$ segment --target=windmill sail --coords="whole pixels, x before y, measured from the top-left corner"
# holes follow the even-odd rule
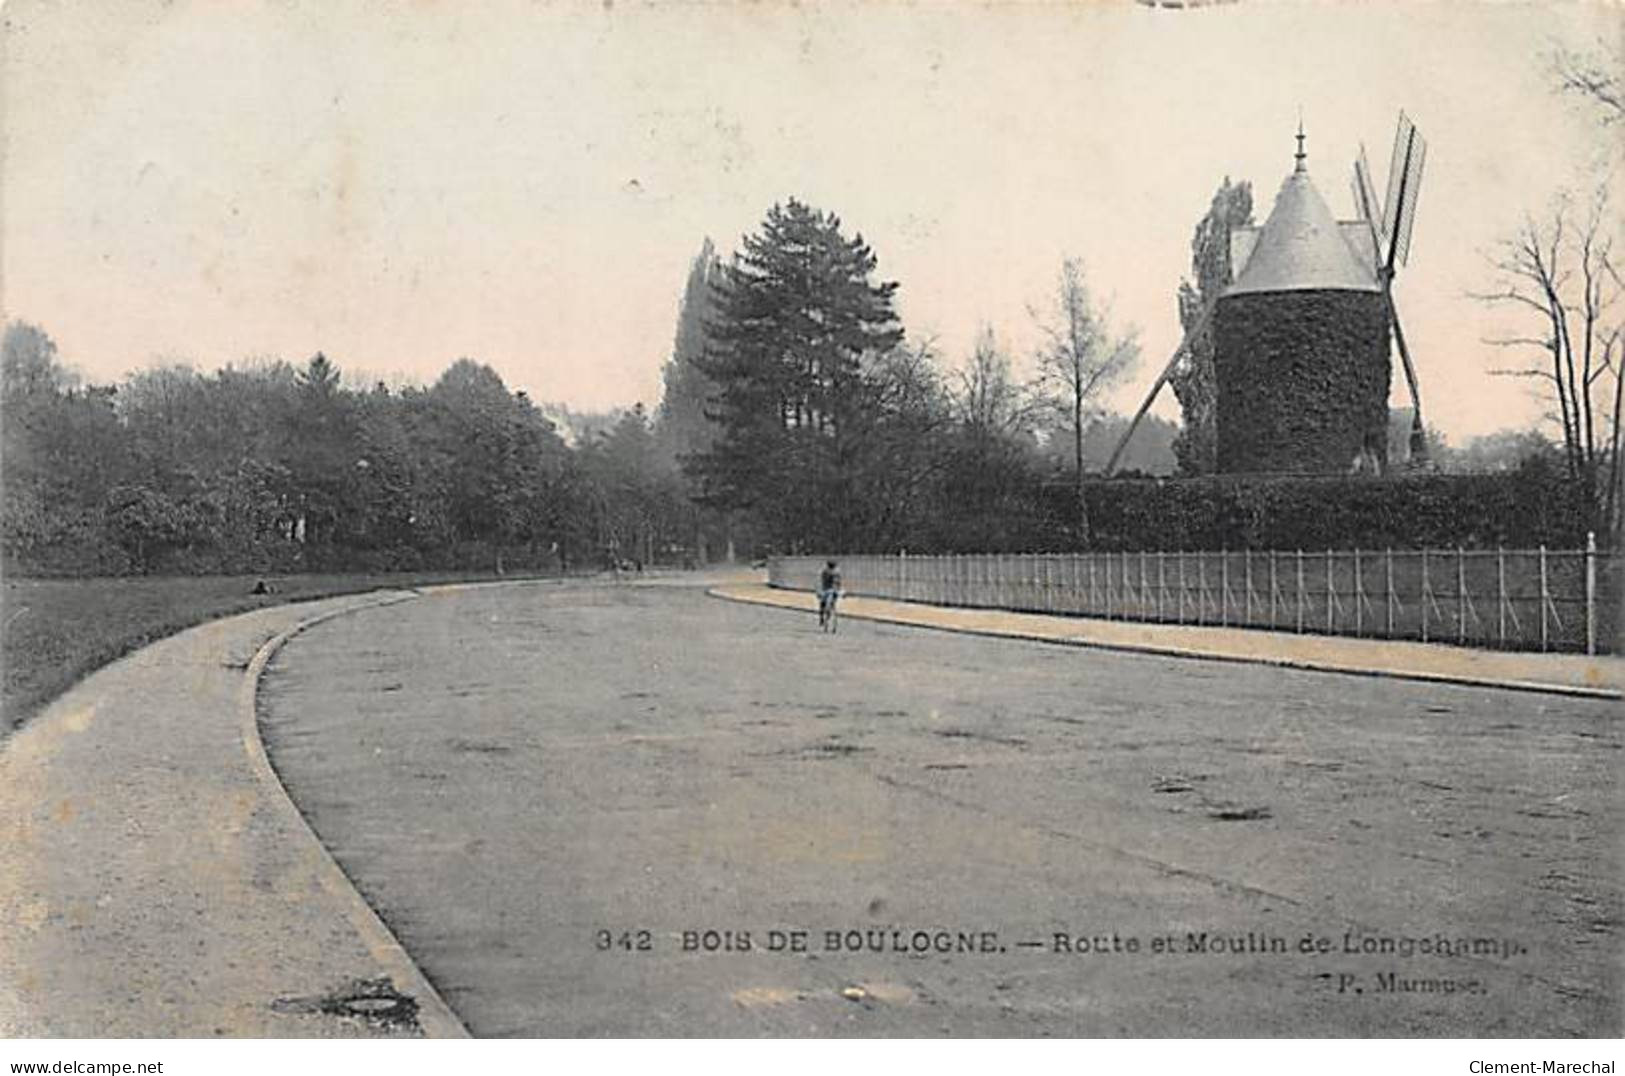
[[[1388,241],[1396,234],[1398,213],[1409,151],[1415,128],[1411,120],[1401,111],[1391,157],[1386,195],[1383,204],[1382,236]]]
[[[1396,132],[1388,179],[1387,196],[1381,207],[1381,226],[1376,224],[1378,210],[1363,147],[1355,166],[1356,200],[1370,222],[1377,260],[1376,267],[1388,307],[1396,347],[1399,352],[1413,406],[1413,418],[1409,441],[1411,460],[1416,463],[1425,462],[1427,455],[1418,380],[1393,295],[1392,283],[1397,267],[1407,262],[1426,150],[1426,141],[1402,111]]]
[[[1395,264],[1405,264],[1407,260],[1427,145],[1425,140],[1413,127],[1411,142],[1405,165],[1395,233],[1393,237]]]
[[[1385,244],[1385,237],[1382,231],[1382,208],[1377,198],[1363,143],[1360,148],[1360,154],[1354,165],[1355,173],[1354,186],[1355,204],[1370,228],[1373,249],[1378,252],[1379,260]]]

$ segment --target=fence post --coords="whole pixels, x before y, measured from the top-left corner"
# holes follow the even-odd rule
[[[1539,548],[1538,556],[1539,560],[1540,610],[1540,639],[1542,652],[1548,649],[1548,606],[1549,596],[1546,548],[1543,543]]]
[[[1393,552],[1391,548],[1385,548],[1385,612],[1386,634],[1391,639],[1395,633],[1395,618],[1396,596],[1394,592],[1393,561]]]
[[[1228,571],[1228,557],[1227,550],[1221,548],[1221,592],[1220,596],[1221,612],[1221,626],[1228,626],[1228,594],[1229,590]]]
[[[1504,547],[1497,546],[1497,599],[1498,621],[1498,645],[1503,649],[1506,645],[1506,617],[1507,603],[1505,573]]]
[[[1353,552],[1355,617],[1356,637],[1363,637],[1363,608],[1365,601],[1363,586],[1360,549],[1356,547]]]
[[[1122,619],[1128,620],[1133,618],[1129,586],[1129,574],[1130,558],[1126,549],[1121,552],[1121,564],[1120,571],[1122,579]]]
[[[1244,551],[1244,582],[1245,594],[1243,624],[1252,625],[1254,598],[1250,547]]]
[[[1204,551],[1197,551],[1198,563],[1198,586],[1196,616],[1196,622],[1199,626],[1205,623],[1205,607],[1207,596],[1207,581],[1205,565],[1206,561],[1206,555]]]
[[[1333,561],[1333,553],[1332,549],[1327,549],[1325,561],[1326,585],[1327,623],[1326,631],[1328,635],[1333,634],[1334,628],[1334,611],[1335,603]]]
[[[1296,551],[1296,631],[1301,634],[1304,628],[1305,601],[1304,563],[1303,552],[1301,548]]]
[[[1421,551],[1421,598],[1420,602],[1421,624],[1421,641],[1425,642],[1429,641],[1429,608],[1432,597],[1429,581],[1428,562],[1428,550],[1424,547]]]
[[[1586,649],[1587,655],[1596,655],[1596,561],[1597,553],[1595,533],[1588,530],[1585,567],[1585,589]]]
[[[1122,612],[1123,600],[1122,596],[1123,580],[1119,578],[1115,596],[1111,576],[1113,565],[1113,559],[1108,551],[1102,554],[1106,588],[1106,597],[1109,615],[1115,614],[1118,619],[1123,619]]]
[[[1269,552],[1270,610],[1270,626],[1272,630],[1278,628],[1279,610],[1279,596],[1277,572],[1277,551],[1272,548]]]
[[[1177,551],[1179,569],[1178,576],[1178,623],[1183,624],[1186,592],[1186,563],[1184,550]]]
[[[1159,622],[1165,620],[1164,607],[1166,584],[1165,561],[1165,551],[1158,549],[1157,554],[1158,576],[1157,601],[1157,618]]]
[[[1146,565],[1149,560],[1143,548],[1139,553],[1139,618],[1143,621],[1150,621],[1150,599],[1147,595],[1146,578]]]
[[[1121,619],[1128,620],[1133,618],[1129,585],[1129,570],[1130,560],[1128,551],[1124,549],[1121,553],[1120,571],[1121,581]]]
[[[1467,632],[1467,600],[1465,566],[1465,552],[1463,547],[1458,546],[1457,580],[1458,596],[1458,645],[1465,645]]]

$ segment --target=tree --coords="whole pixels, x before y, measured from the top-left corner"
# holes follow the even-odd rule
[[[1615,307],[1625,287],[1612,253],[1613,233],[1607,185],[1602,185],[1578,213],[1570,196],[1561,196],[1543,221],[1527,215],[1517,232],[1500,244],[1491,261],[1498,278],[1494,289],[1477,295],[1484,301],[1520,312],[1533,328],[1493,338],[1490,342],[1516,353],[1518,360],[1492,371],[1498,375],[1528,378],[1540,385],[1555,409],[1548,415],[1561,430],[1566,473],[1586,491],[1590,516],[1587,527],[1619,533],[1621,463],[1621,335],[1625,328]]]
[[[844,237],[839,219],[793,199],[770,209],[758,233],[744,237],[742,250],[724,270],[714,294],[715,316],[707,323],[705,356],[699,367],[718,386],[708,415],[719,424],[717,441],[690,463],[707,502],[722,508],[750,509],[781,549],[812,543],[838,549],[860,540],[852,479],[860,466],[858,433],[873,398],[865,381],[864,357],[890,352],[903,338],[892,305],[897,284],[873,281],[877,258],[860,236]]]
[[[1009,355],[1000,346],[991,325],[985,325],[979,330],[967,365],[957,373],[953,404],[955,416],[966,436],[973,445],[983,446],[1019,438],[1028,433],[1032,416],[1031,402],[1023,388],[1014,378]]]
[[[991,326],[982,326],[966,364],[956,372],[949,401],[952,424],[945,467],[942,515],[953,522],[941,541],[947,547],[996,552],[1019,544],[1017,534],[1028,515],[1023,498],[1029,493],[1036,408],[1026,387],[1016,380],[1008,352],[1002,348]]]
[[[862,384],[865,396],[849,431],[850,501],[855,510],[850,523],[852,540],[871,550],[905,548],[933,519],[943,516],[935,501],[945,461],[944,435],[951,421],[945,390],[937,371],[935,351],[928,340],[865,355]]]
[[[510,392],[494,369],[464,357],[449,367],[419,402],[416,429],[426,460],[428,494],[443,517],[444,530],[453,541],[491,549],[497,572],[504,571],[504,546],[554,540],[546,531],[552,517],[547,499],[562,479],[564,447],[550,423],[528,399]]]
[[[56,345],[42,329],[27,322],[15,321],[8,324],[0,341],[0,390],[7,405],[31,397],[38,398],[62,393],[73,387],[77,380],[60,362]]]
[[[709,237],[691,264],[680,306],[672,352],[663,370],[664,391],[655,421],[655,434],[663,451],[673,463],[710,449],[717,431],[705,414],[717,386],[702,368],[706,347],[705,323],[713,314],[713,298],[723,270]]]
[[[1625,68],[1625,48],[1617,38],[1612,46],[1600,39],[1594,49],[1585,52],[1565,47],[1558,48],[1549,59],[1558,90],[1585,99],[1598,110],[1603,126],[1610,126],[1625,120],[1625,85],[1622,81],[1622,72]]]
[[[131,465],[130,445],[113,409],[114,389],[94,386],[78,387],[78,379],[61,363],[55,344],[43,330],[22,321],[7,325],[0,350],[0,522],[0,545],[7,558],[60,570],[98,572],[121,570],[127,566],[104,528],[103,502],[110,489],[123,480]]]
[[[1076,511],[1075,530],[1078,543],[1088,544],[1090,532],[1084,481],[1084,442],[1088,424],[1100,414],[1099,395],[1122,379],[1138,360],[1139,348],[1134,330],[1114,338],[1105,311],[1097,307],[1087,287],[1081,262],[1074,258],[1063,259],[1050,312],[1035,315],[1044,341],[1037,354],[1038,377],[1035,386],[1037,397],[1065,419],[1072,440]]]
[[[1430,453],[1430,459],[1435,460],[1440,469],[1448,473],[1507,473],[1531,467],[1541,467],[1551,473],[1561,473],[1564,467],[1563,451],[1537,429],[1503,429],[1491,433],[1470,438],[1459,448],[1442,444],[1437,455]]]
[[[1207,212],[1197,224],[1191,242],[1191,277],[1180,282],[1177,297],[1181,326],[1189,341],[1185,354],[1168,378],[1183,410],[1184,428],[1174,447],[1181,469],[1188,474],[1212,473],[1216,464],[1216,420],[1217,386],[1214,365],[1214,345],[1209,316],[1214,304],[1233,280],[1229,246],[1232,229],[1253,224],[1252,188],[1248,181],[1233,182],[1226,176],[1214,195]]]
[[[1132,474],[1171,475],[1179,468],[1174,449],[1183,429],[1176,423],[1147,414],[1141,420],[1119,459],[1116,473],[1121,475]],[[1128,429],[1131,417],[1118,413],[1107,413],[1092,425],[1086,438],[1084,453],[1087,467],[1103,467],[1109,461],[1114,449]]]

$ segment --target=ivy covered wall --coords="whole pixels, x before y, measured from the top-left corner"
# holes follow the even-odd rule
[[[1386,433],[1391,366],[1387,311],[1381,293],[1333,290],[1234,294],[1219,301],[1215,317],[1217,397],[1217,465],[1222,473],[1300,473],[1345,474],[1365,449],[1386,467]]]

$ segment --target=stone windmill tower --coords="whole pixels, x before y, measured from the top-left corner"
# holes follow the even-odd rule
[[[1284,180],[1269,217],[1261,227],[1235,230],[1230,238],[1233,282],[1213,309],[1217,398],[1217,461],[1220,472],[1342,472],[1385,469],[1390,377],[1390,307],[1366,220],[1338,222],[1309,177],[1300,126],[1294,171]]]

